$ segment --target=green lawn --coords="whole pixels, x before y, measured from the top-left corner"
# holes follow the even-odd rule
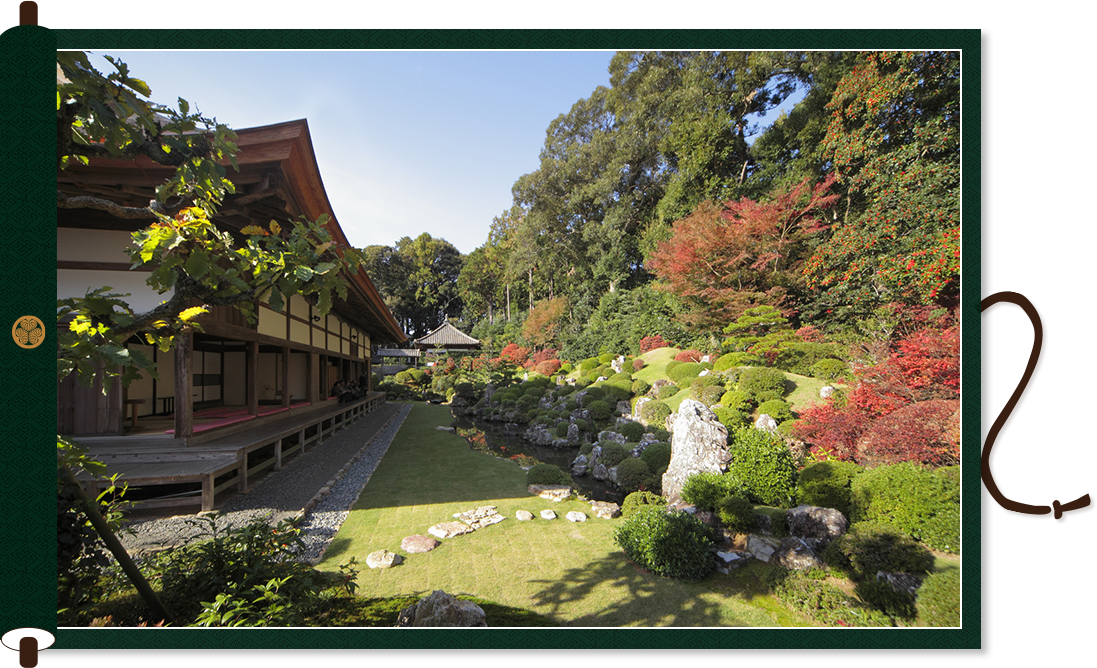
[[[613,541],[614,528],[623,520],[601,520],[591,514],[587,503],[576,501],[553,503],[527,494],[524,473],[515,463],[472,451],[461,437],[434,428],[452,421],[447,407],[416,404],[329,549],[320,568],[332,569],[356,556],[362,567],[359,595],[371,598],[426,594],[435,589],[478,597],[505,606],[533,611],[565,626],[775,626],[808,625],[807,619],[786,609],[759,584],[759,567],[726,576],[715,572],[702,582],[688,582],[653,576],[629,564]],[[402,537],[424,533],[435,523],[453,520],[451,515],[483,505],[495,505],[508,520],[472,533],[446,540],[431,553],[407,554],[399,549]],[[382,548],[402,555],[406,561],[392,569],[369,569],[364,566],[366,555]],[[590,516],[586,523],[572,523],[562,518],[570,510],[581,510]],[[536,515],[533,521],[519,522],[513,516],[521,508]],[[539,512],[551,507],[560,518],[552,521],[540,519]]]

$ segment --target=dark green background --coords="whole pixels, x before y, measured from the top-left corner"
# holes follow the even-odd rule
[[[474,648],[478,649],[585,648],[975,648],[981,647],[980,428],[980,32],[976,30],[923,31],[585,30],[307,30],[56,30],[21,25],[0,36],[2,58],[0,196],[3,236],[0,242],[0,269],[5,280],[0,305],[0,322],[9,329],[20,316],[35,315],[47,324],[47,339],[38,349],[24,350],[7,334],[0,360],[0,394],[4,399],[0,446],[4,463],[0,554],[6,578],[0,589],[0,633],[22,626],[55,630],[55,469],[49,443],[54,436],[56,410],[54,336],[49,326],[56,294],[54,113],[56,104],[54,51],[59,48],[95,50],[177,48],[230,49],[655,49],[962,49],[963,94],[963,360],[963,545],[963,629],[946,629],[633,629],[490,629],[486,630],[296,629],[199,630],[195,629],[56,629],[57,649],[130,648]]]

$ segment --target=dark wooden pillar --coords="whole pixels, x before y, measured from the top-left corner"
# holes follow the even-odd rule
[[[321,400],[325,400],[329,397],[330,391],[330,386],[328,383],[328,356],[325,354],[319,354],[319,382],[318,394]]]
[[[193,435],[193,403],[192,399],[193,383],[193,375],[191,367],[191,361],[193,345],[193,332],[188,328],[177,335],[175,341],[175,369],[174,438],[187,438]]]
[[[281,358],[282,381],[281,385],[282,397],[282,407],[289,407],[291,402],[289,376],[290,365],[289,361],[290,355],[290,347],[283,347]]]
[[[318,403],[319,397],[317,390],[320,384],[317,380],[318,372],[318,355],[310,351],[307,355],[306,368],[307,368],[306,385],[306,401],[313,403]]]
[[[247,375],[246,384],[247,404],[249,415],[258,415],[258,397],[257,386],[258,352],[259,346],[258,341],[249,341],[247,345],[246,360],[246,371]]]

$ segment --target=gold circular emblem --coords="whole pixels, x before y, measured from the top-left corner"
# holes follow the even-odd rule
[[[12,331],[13,338],[17,345],[23,348],[30,349],[38,347],[45,340],[45,331],[44,326],[41,320],[34,316],[23,316],[18,319],[13,326]]]

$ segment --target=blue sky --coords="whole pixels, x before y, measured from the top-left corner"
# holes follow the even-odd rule
[[[180,96],[234,129],[307,118],[329,200],[352,245],[394,244],[401,236],[417,236],[423,232],[446,239],[466,254],[485,242],[492,218],[512,206],[511,187],[520,175],[536,170],[548,123],[599,86],[609,84],[608,65],[613,52],[202,52],[109,50],[128,64],[133,75],[149,83],[155,101],[170,103]]]

